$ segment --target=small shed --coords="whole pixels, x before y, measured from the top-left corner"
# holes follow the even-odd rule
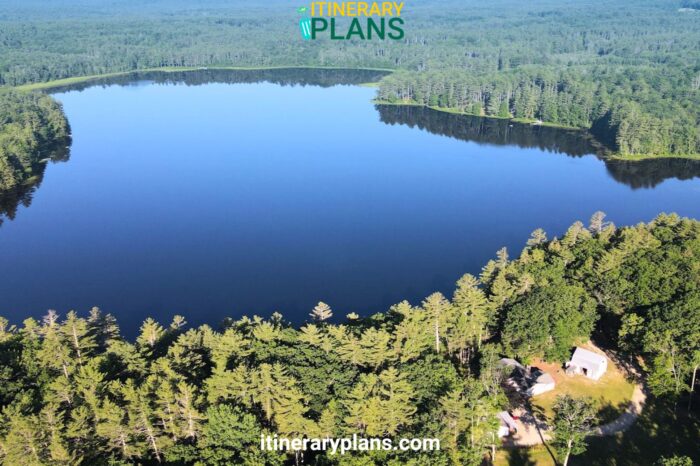
[[[498,432],[498,437],[501,438],[506,437],[512,433],[517,433],[517,425],[511,415],[507,411],[499,412],[497,416],[500,422]]]
[[[583,375],[593,380],[599,380],[606,371],[608,362],[605,356],[583,348],[577,347],[572,356],[571,360],[566,363],[566,373],[570,375]]]
[[[528,388],[527,393],[530,396],[535,396],[555,389],[556,384],[554,379],[549,373],[543,372],[537,377],[532,385]]]

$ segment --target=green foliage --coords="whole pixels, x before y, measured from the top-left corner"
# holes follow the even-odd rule
[[[563,362],[569,358],[572,348],[577,343],[586,341],[591,335],[596,318],[596,308],[594,300],[588,296],[585,289],[579,286],[557,284],[535,289],[516,302],[508,311],[503,332],[503,339],[506,349],[526,361],[536,356],[544,356],[547,360]]]
[[[658,460],[656,464],[658,466],[693,466],[693,462],[691,458],[686,456],[674,456],[672,457],[664,457]]]
[[[566,466],[571,455],[577,455],[586,451],[586,438],[594,424],[596,419],[596,409],[592,400],[583,398],[579,399],[564,395],[557,398],[554,407],[553,432],[554,436],[553,443],[564,466]]]
[[[0,196],[9,191],[16,190],[44,170],[42,160],[52,158],[52,152],[57,146],[66,145],[70,130],[60,105],[50,97],[42,94],[9,92],[0,92]]]
[[[700,83],[697,45],[700,28],[695,12],[677,11],[680,3],[646,0],[641,7],[636,0],[597,3],[500,0],[478,5],[478,14],[461,0],[428,0],[406,6],[406,41],[300,41],[295,30],[298,14],[284,2],[224,2],[220,0],[199,1],[194,9],[188,2],[156,0],[144,5],[127,1],[80,7],[80,2],[35,0],[28,2],[6,1],[0,9],[0,85],[13,85],[158,67],[182,68],[224,65],[248,67],[291,66],[318,66],[386,68],[402,71],[382,81],[378,97],[383,101],[416,103],[487,116],[514,117],[590,129],[624,155],[693,154],[700,152]],[[692,9],[698,2],[684,2]]]

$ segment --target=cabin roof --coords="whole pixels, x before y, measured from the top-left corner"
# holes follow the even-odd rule
[[[578,365],[587,365],[598,366],[606,364],[607,359],[603,355],[578,347],[577,347],[571,359],[571,363]]]
[[[545,372],[540,375],[536,380],[536,384],[554,384],[555,382],[554,378],[548,373]]]

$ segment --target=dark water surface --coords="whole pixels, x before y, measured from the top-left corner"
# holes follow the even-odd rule
[[[41,185],[11,219],[6,218],[0,229],[0,314],[16,322],[52,308],[63,314],[72,308],[85,314],[94,304],[117,316],[125,332],[131,335],[147,315],[166,321],[179,312],[193,324],[219,322],[223,317],[282,312],[288,319],[301,323],[319,299],[328,302],[338,315],[376,313],[405,298],[416,303],[435,290],[451,293],[454,282],[465,272],[477,273],[502,245],[517,256],[531,231],[542,226],[551,236],[560,235],[576,220],[587,221],[595,210],[603,210],[618,225],[647,221],[665,210],[700,219],[700,166],[688,161],[664,161],[639,164],[605,162],[594,155],[596,145],[581,133],[445,114],[418,108],[372,105],[374,89],[347,85],[331,86],[334,82],[359,83],[374,80],[372,76],[277,72],[264,75],[204,71],[192,74],[131,76],[116,84],[66,89],[54,96],[63,103],[74,133],[69,161],[48,165]]]

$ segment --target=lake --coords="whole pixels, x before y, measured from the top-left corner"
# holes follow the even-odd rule
[[[362,315],[383,311],[405,298],[416,304],[435,290],[450,294],[457,279],[466,272],[475,273],[504,245],[517,257],[533,229],[544,228],[551,237],[562,234],[576,219],[586,223],[595,210],[603,210],[617,226],[649,221],[662,211],[700,219],[700,166],[690,161],[607,162],[595,154],[600,147],[584,133],[448,114],[422,108],[373,105],[374,89],[355,85],[378,79],[377,73],[288,70],[264,72],[203,72],[134,75],[61,89],[53,95],[63,104],[74,134],[69,156],[47,167],[40,185],[14,204],[0,227],[0,314],[14,322],[55,309],[62,315],[72,308],[85,315],[93,305],[116,315],[125,333],[132,336],[147,315],[168,323],[174,314],[183,314],[190,324],[216,324],[226,317],[280,312],[292,322],[301,323],[319,300],[329,303],[339,317],[354,311]]]

